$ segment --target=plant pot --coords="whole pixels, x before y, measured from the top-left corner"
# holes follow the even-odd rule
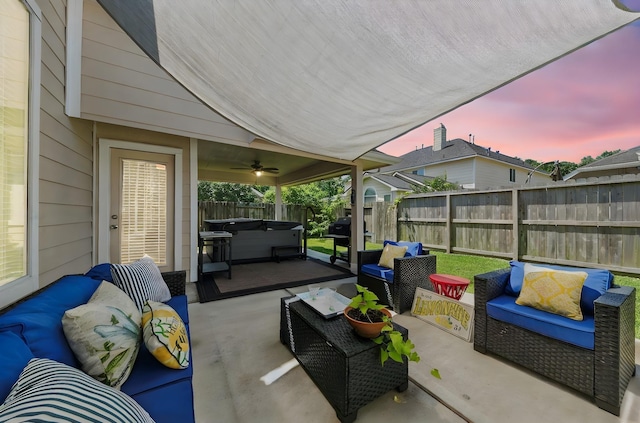
[[[373,323],[360,321],[352,318],[347,313],[353,308],[348,305],[345,309],[343,314],[351,326],[353,327],[357,334],[363,337],[372,339],[377,337],[381,334],[382,329],[388,322],[377,322]],[[381,309],[380,311],[382,312],[390,318],[391,318],[391,312],[387,309]]]

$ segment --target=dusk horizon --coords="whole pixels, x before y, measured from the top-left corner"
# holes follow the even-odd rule
[[[578,163],[585,156],[597,157],[605,151],[626,150],[640,145],[640,75],[640,21],[636,21],[509,84],[437,118],[406,134],[379,147],[380,151],[395,156],[400,156],[416,149],[433,145],[433,130],[443,124],[447,130],[447,140],[459,138],[469,141],[471,133],[476,144],[510,156],[544,162],[557,160]],[[634,10],[640,10],[640,0],[624,0],[625,5]]]

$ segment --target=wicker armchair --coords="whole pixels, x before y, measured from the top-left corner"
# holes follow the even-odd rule
[[[612,287],[594,301],[595,339],[594,350],[583,348],[538,334],[515,325],[494,319],[487,314],[486,303],[502,294],[511,274],[510,268],[497,271],[475,276],[475,294],[474,349],[482,353],[492,353],[504,358],[585,394],[595,401],[597,406],[615,415],[619,415],[621,403],[630,379],[635,373],[635,327],[635,287]]]
[[[429,254],[429,250],[423,250],[423,255],[399,258],[394,259],[394,279],[392,284],[386,280],[360,271],[363,264],[378,264],[383,250],[370,250],[358,251],[358,273],[357,278],[358,284],[366,287],[377,295],[382,303],[393,308],[398,314],[411,309],[417,286],[434,291],[429,275],[436,273],[436,257]]]

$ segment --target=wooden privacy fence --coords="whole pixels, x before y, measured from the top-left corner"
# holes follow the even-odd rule
[[[416,240],[431,248],[446,251],[540,262],[604,268],[621,273],[640,274],[640,175],[625,175],[555,183],[551,185],[499,189],[483,191],[443,192],[411,195],[402,200],[397,207],[397,239]]]
[[[200,201],[198,212],[198,223],[200,230],[204,229],[203,220],[208,219],[250,218],[254,219],[264,219],[271,220],[275,219],[275,204],[271,203],[242,203],[219,201]],[[305,220],[305,215],[306,207],[301,205],[284,204],[281,210],[281,220],[288,221],[293,221],[303,223]]]

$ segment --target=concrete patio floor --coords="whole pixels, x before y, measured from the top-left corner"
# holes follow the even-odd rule
[[[638,374],[632,379],[624,399],[621,416],[617,417],[597,408],[588,398],[497,358],[474,352],[472,343],[467,342],[413,317],[408,312],[394,317],[395,321],[409,329],[409,334],[422,358],[421,363],[409,363],[410,388],[402,393],[391,391],[359,410],[357,420],[374,423],[395,421],[414,422],[533,422],[548,421],[586,423],[640,422],[640,379]],[[292,353],[279,341],[280,298],[306,290],[306,286],[199,304],[194,284],[188,284],[189,307],[194,371],[195,410],[197,422],[249,423],[255,422],[338,422],[335,412],[302,368],[296,367],[269,386],[261,382],[260,377],[292,359]],[[355,277],[321,284],[335,288],[345,283],[355,283]],[[438,369],[441,379],[432,376],[432,369]],[[473,296],[466,294],[463,300],[473,302]],[[638,344],[636,340],[636,357],[640,357]]]

